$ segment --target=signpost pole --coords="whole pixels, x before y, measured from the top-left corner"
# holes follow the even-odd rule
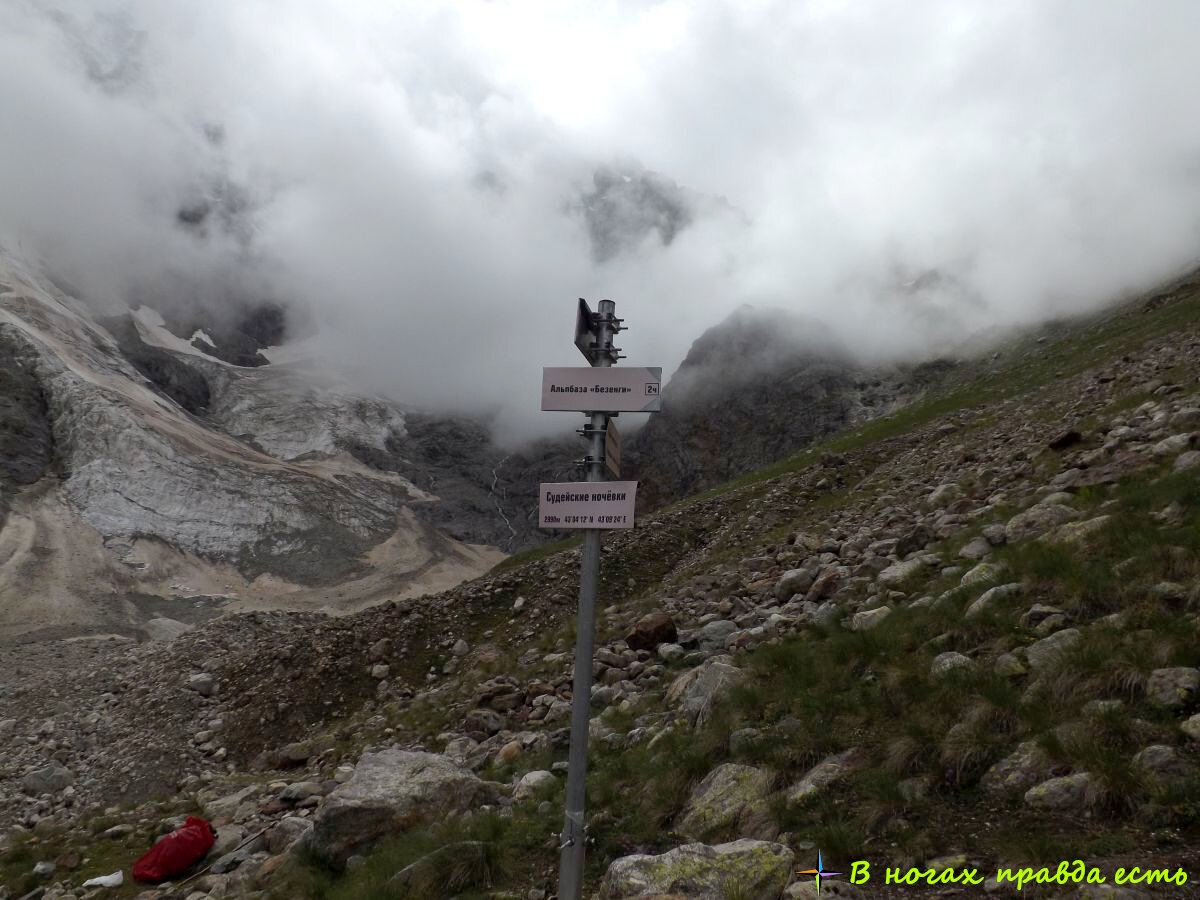
[[[561,848],[558,900],[581,900],[585,852],[585,804],[588,736],[594,646],[595,612],[598,584],[601,544],[601,529],[590,528],[585,530],[583,541],[577,633],[574,664],[568,773],[565,801],[565,816]],[[607,413],[592,411],[586,432],[589,442],[586,482],[604,481],[605,435],[609,417]],[[599,303],[596,319],[597,350],[592,361],[593,366],[607,367],[613,364],[612,336],[616,327],[614,301],[604,300]]]

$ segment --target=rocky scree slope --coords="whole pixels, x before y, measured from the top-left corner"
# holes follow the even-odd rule
[[[871,423],[740,483],[661,510],[605,544],[592,740],[590,888],[600,896],[726,897],[735,878],[746,897],[803,897],[811,889],[790,873],[817,860],[871,859],[874,865],[1026,865],[1080,857],[1112,871],[1119,865],[1196,867],[1198,789],[1200,473],[1200,284],[1188,283],[1120,314],[1009,352],[1009,363],[956,390]],[[6,659],[0,705],[2,870],[20,890],[49,886],[49,896],[81,896],[82,879],[131,860],[176,817],[197,808],[215,819],[224,836],[218,865],[186,887],[207,896],[546,896],[553,884],[563,776],[578,550],[509,561],[486,577],[419,601],[401,600],[338,619],[284,612],[226,616],[165,645],[70,647],[55,668],[34,647]],[[926,896],[929,889],[883,889],[875,882],[839,896]],[[1163,895],[1194,896],[1192,884]],[[1078,896],[1057,887],[1040,896]]]

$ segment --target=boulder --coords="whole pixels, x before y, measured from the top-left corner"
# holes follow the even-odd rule
[[[658,645],[656,652],[660,659],[668,663],[680,661],[686,655],[686,651],[678,643],[666,643]]]
[[[1026,648],[1026,658],[1030,667],[1035,670],[1047,667],[1056,661],[1082,638],[1081,632],[1075,628],[1066,628],[1038,641]]]
[[[1194,765],[1174,748],[1168,745],[1149,745],[1132,758],[1132,767],[1147,783],[1156,784],[1187,779],[1195,775]]]
[[[935,537],[932,531],[927,525],[917,524],[909,531],[900,537],[894,550],[898,556],[903,557],[915,552],[923,550]]]
[[[675,623],[667,613],[661,610],[657,610],[646,614],[639,619],[630,633],[624,638],[631,650],[655,650],[659,645],[673,643],[677,640],[677,631]]]
[[[797,805],[802,803],[859,766],[863,759],[863,752],[858,748],[852,748],[842,753],[830,756],[812,768],[795,784],[787,790],[787,801],[789,805]]]
[[[947,483],[939,486],[932,491],[925,500],[930,508],[937,509],[943,508],[962,496],[962,490],[956,483]]]
[[[993,666],[993,671],[998,675],[1005,677],[1018,677],[1024,675],[1028,672],[1027,668],[1016,655],[1009,653],[1002,653],[996,659]]]
[[[294,816],[288,816],[279,820],[267,834],[265,840],[266,849],[274,855],[283,853],[313,829],[313,824],[310,820]]]
[[[978,560],[986,556],[991,552],[992,546],[985,537],[979,536],[967,542],[958,552],[958,556],[963,559]]]
[[[1087,520],[1068,522],[1057,527],[1043,535],[1041,540],[1047,543],[1065,545],[1074,545],[1086,543],[1090,539],[1101,532],[1113,520],[1111,515],[1102,515]]]
[[[1010,583],[1008,584],[998,585],[988,589],[973,602],[968,607],[964,615],[967,620],[973,619],[981,615],[995,603],[1019,594],[1022,586],[1018,583]]]
[[[905,561],[892,564],[879,573],[877,580],[881,586],[890,588],[901,584],[927,568],[929,564],[925,558],[914,558]]]
[[[1152,895],[1146,892],[1123,886],[1105,884],[1082,885],[1073,896],[1073,900],[1151,900]]]
[[[513,792],[513,800],[522,801],[538,798],[552,791],[557,787],[559,780],[552,772],[545,770],[534,770],[523,775],[517,783]]]
[[[290,784],[279,793],[279,798],[283,803],[295,804],[312,797],[320,797],[323,793],[321,783],[314,781],[299,781]]]
[[[1180,724],[1180,728],[1191,740],[1200,742],[1200,713],[1196,713]]]
[[[735,892],[745,900],[777,900],[792,876],[794,853],[784,845],[747,839],[712,846],[699,843],[686,844],[661,855],[638,854],[617,859],[609,866],[600,888],[600,900],[624,900],[664,894],[678,894],[693,900],[724,900]]]
[[[1153,670],[1146,684],[1146,697],[1153,705],[1170,708],[1182,706],[1190,702],[1200,690],[1200,669],[1189,667],[1172,667]]]
[[[1024,796],[1025,803],[1033,808],[1049,810],[1068,810],[1081,808],[1090,802],[1098,787],[1098,779],[1087,771],[1074,774],[1052,778],[1029,789]]]
[[[873,609],[860,611],[854,614],[851,621],[851,629],[855,631],[864,631],[873,629],[883,622],[893,611],[891,607],[883,606]]]
[[[727,763],[711,771],[692,792],[675,830],[685,836],[702,839],[729,829],[734,829],[738,836],[770,840],[777,836],[779,830],[772,820],[767,802],[774,776],[771,771],[734,763]]]
[[[20,780],[21,788],[24,793],[36,796],[47,794],[58,794],[74,783],[74,775],[70,770],[58,764],[51,764],[27,774]]]
[[[1188,433],[1180,433],[1166,438],[1153,445],[1151,452],[1156,458],[1163,459],[1179,454],[1189,449],[1192,442],[1192,435]]]
[[[819,893],[816,880],[796,882],[788,886],[783,895],[784,900],[820,900],[820,898],[834,898],[834,900],[866,900],[867,895],[858,887],[845,882],[821,878]],[[810,878],[814,876],[804,876]]]
[[[1180,454],[1175,461],[1173,467],[1175,472],[1191,471],[1200,468],[1200,451],[1194,450],[1189,450]]]
[[[669,687],[665,696],[667,706],[675,708],[689,724],[698,727],[705,725],[731,689],[740,683],[745,677],[744,672],[733,664],[733,659],[728,654],[711,657],[695,668],[679,676]]]
[[[1015,751],[989,768],[982,777],[980,784],[985,790],[995,793],[1026,791],[1056,774],[1059,766],[1046,750],[1035,741],[1025,741],[1018,745]]]
[[[209,673],[199,673],[191,675],[188,679],[187,687],[204,697],[212,697],[216,690],[216,684],[214,676]]]
[[[936,677],[943,675],[955,670],[970,670],[974,665],[970,658],[961,653],[953,651],[947,651],[936,656],[932,662],[929,675]]]
[[[705,650],[724,649],[726,640],[729,636],[739,629],[733,621],[719,619],[707,623],[695,632],[694,636],[699,645],[700,649]]]
[[[804,594],[810,589],[815,579],[815,570],[808,568],[799,568],[786,571],[775,586],[775,595],[777,599],[785,601],[797,594]]]
[[[1080,442],[1083,437],[1082,433],[1075,429],[1066,429],[1058,434],[1048,442],[1047,446],[1051,449],[1056,451],[1065,449]]]
[[[996,581],[1005,568],[999,564],[988,562],[981,562],[969,570],[961,577],[960,584],[964,587]]]
[[[495,734],[506,727],[506,718],[498,712],[490,709],[479,708],[470,711],[464,719],[463,728],[469,734],[479,734],[485,737]]]
[[[406,751],[393,747],[376,752],[364,753],[349,781],[336,788],[326,799],[316,816],[309,847],[317,858],[340,867],[356,849],[386,835],[444,820],[448,816],[462,813],[496,797],[495,788],[438,754]]]
[[[1030,536],[1043,534],[1060,525],[1078,518],[1080,514],[1072,508],[1061,504],[1047,504],[1035,506],[1015,516],[1005,526],[1005,538],[1010,543]]]

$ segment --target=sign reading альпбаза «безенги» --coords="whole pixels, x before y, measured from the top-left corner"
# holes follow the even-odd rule
[[[548,367],[543,369],[542,411],[572,411],[585,412],[600,411],[609,413],[628,412],[658,412],[661,408],[661,367],[632,367],[610,368],[584,367]]]

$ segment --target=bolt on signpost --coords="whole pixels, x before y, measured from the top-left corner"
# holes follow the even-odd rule
[[[590,418],[580,432],[590,443],[585,460],[586,482],[540,485],[539,524],[541,528],[584,528],[577,635],[574,664],[568,772],[558,894],[559,900],[581,900],[586,833],[585,800],[588,731],[594,645],[594,634],[602,529],[633,527],[637,482],[609,482],[600,488],[596,483],[605,481],[605,469],[618,476],[619,459],[607,460],[605,449],[619,451],[619,435],[610,432],[610,417],[622,411],[659,411],[661,404],[661,368],[610,369],[621,356],[611,339],[622,329],[612,301],[602,300],[593,314],[585,300],[580,299],[577,314],[575,343],[593,368],[546,368],[543,372],[542,410],[584,411]]]

